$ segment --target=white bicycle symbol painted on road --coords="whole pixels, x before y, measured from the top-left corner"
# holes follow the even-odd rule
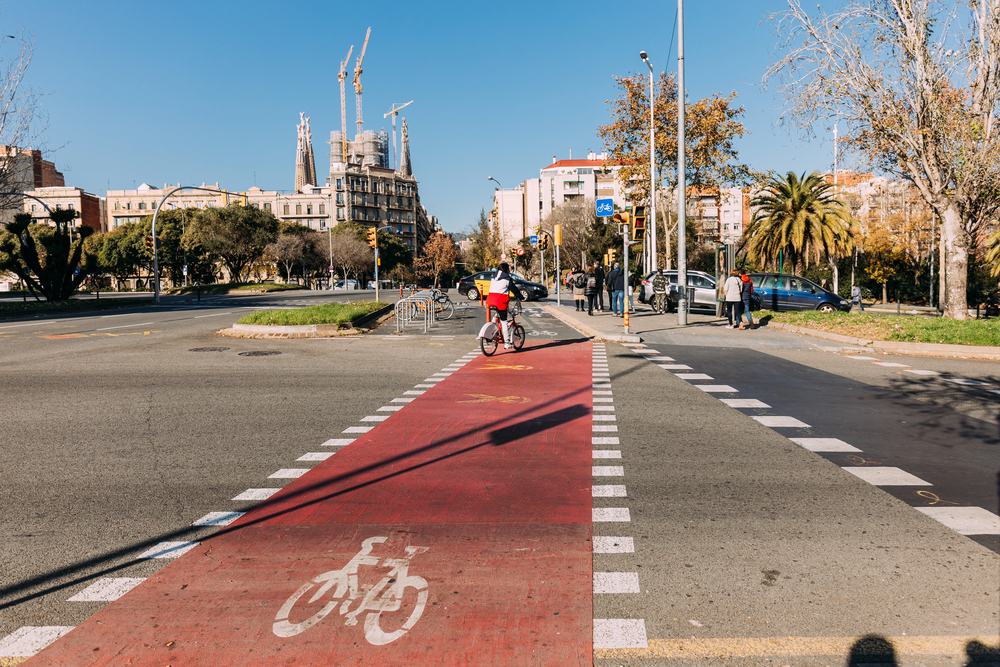
[[[531,330],[526,333],[530,336],[546,336],[553,337],[557,335],[557,332],[550,331],[544,330]]]
[[[358,566],[379,566],[380,557],[370,555],[374,545],[386,542],[388,537],[372,537],[364,540],[361,550],[341,569],[325,572],[299,588],[278,610],[272,630],[279,637],[292,637],[312,627],[332,612],[339,605],[339,614],[346,617],[345,626],[355,626],[358,622],[358,616],[367,611],[364,623],[365,637],[372,645],[385,645],[400,638],[418,622],[425,608],[428,596],[428,583],[423,577],[408,574],[409,561],[416,555],[428,551],[429,547],[406,546],[404,558],[383,558],[380,566],[390,569],[376,585],[358,587]],[[379,625],[382,612],[395,612],[401,608],[405,589],[411,587],[416,590],[417,599],[412,612],[400,628],[392,632],[385,632]],[[315,586],[320,586],[307,603],[316,602],[334,588],[329,602],[313,615],[297,623],[288,620],[296,603]],[[352,611],[348,611],[352,603],[363,596],[360,604]]]

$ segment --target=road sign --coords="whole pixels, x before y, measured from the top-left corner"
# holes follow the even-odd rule
[[[500,258],[502,262],[503,261],[507,261],[507,257],[506,253],[502,253]]]
[[[538,236],[536,235],[531,235],[530,237],[530,241],[532,245],[537,245],[538,243]]]
[[[614,211],[613,199],[598,199],[596,202],[596,214],[598,217],[609,216],[613,215]]]
[[[523,256],[525,253],[525,251],[523,247],[518,247],[516,250],[516,254],[519,256]]]
[[[332,272],[334,271],[334,267],[335,266],[331,265],[329,267],[329,272],[333,273]]]

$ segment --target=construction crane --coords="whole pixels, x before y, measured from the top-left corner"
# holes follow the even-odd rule
[[[355,89],[356,96],[357,132],[357,139],[361,140],[363,131],[362,108],[362,87],[360,79],[362,72],[362,65],[371,31],[370,26],[367,31],[366,36],[361,53],[356,63],[353,82]]]
[[[396,117],[399,111],[414,102],[412,100],[397,107],[394,103],[392,109],[384,115],[384,118],[392,116],[393,140],[393,168],[397,170],[398,160],[397,155],[396,132]]]
[[[341,62],[338,76],[340,88],[341,112],[341,126],[342,130],[341,143],[343,162],[347,165],[349,156],[348,145],[348,141],[346,133],[346,114],[345,91],[346,68],[353,50],[353,44],[351,46],[345,60]]]

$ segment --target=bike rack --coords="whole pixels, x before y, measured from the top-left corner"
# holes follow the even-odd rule
[[[422,314],[424,334],[433,326],[435,317],[432,294],[429,290],[415,293],[401,299],[395,306],[396,326],[396,332],[402,332],[405,326]]]

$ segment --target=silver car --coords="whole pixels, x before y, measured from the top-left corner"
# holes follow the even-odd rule
[[[699,271],[687,271],[687,283],[689,288],[694,288],[694,297],[691,308],[703,308],[715,310],[717,301],[716,279],[709,274]],[[677,307],[680,296],[677,287],[677,270],[670,270],[662,272],[669,279],[667,312],[674,311]],[[652,284],[656,272],[652,272],[642,281],[639,294],[639,301],[645,303],[651,303],[653,295]]]

